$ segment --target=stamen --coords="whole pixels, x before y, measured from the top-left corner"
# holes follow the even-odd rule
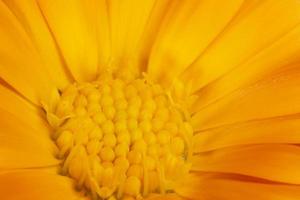
[[[63,91],[54,113],[47,113],[49,122],[55,130],[53,137],[59,149],[58,155],[63,161],[61,170],[62,174],[72,177],[76,181],[78,189],[83,190],[94,200],[106,199],[113,200],[128,200],[141,199],[152,193],[159,193],[172,192],[174,183],[179,180],[188,173],[190,165],[190,158],[192,154],[192,139],[193,131],[190,124],[188,114],[174,99],[157,84],[150,82],[145,74],[143,79],[125,81],[115,78],[110,75],[104,75],[105,79],[91,83],[75,83],[69,86]]]

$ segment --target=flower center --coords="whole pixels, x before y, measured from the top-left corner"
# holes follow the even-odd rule
[[[76,182],[78,188],[83,190],[94,199],[140,199],[152,193],[160,193],[173,192],[174,184],[189,172],[190,165],[192,128],[185,113],[158,84],[152,84],[143,79],[136,79],[132,81],[125,81],[115,78],[110,78],[88,83],[75,83],[67,87],[62,93],[54,114],[62,122],[55,128],[54,139],[59,149],[59,158],[64,159],[61,170],[64,175],[72,177]]]

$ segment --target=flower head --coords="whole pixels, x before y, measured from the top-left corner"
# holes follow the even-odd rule
[[[300,2],[296,0],[231,0],[227,1],[207,0],[165,0],[161,1],[149,0],[88,0],[69,1],[29,0],[2,0],[0,7],[0,199],[34,199],[155,200],[163,199],[172,200],[190,199],[199,200],[238,200],[242,199],[277,200],[285,199],[296,200],[300,198],[300,172],[298,168],[300,152],[299,117],[300,106],[299,102]]]

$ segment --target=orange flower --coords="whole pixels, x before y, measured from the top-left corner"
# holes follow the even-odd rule
[[[181,200],[185,199],[204,200],[300,200],[300,150],[299,146],[300,76],[299,64],[300,46],[300,2],[296,0],[230,0],[226,1],[210,0],[143,0],[80,0],[76,1],[22,0],[1,0],[0,8],[0,199],[11,200],[55,200],[59,199],[130,200],[138,199],[157,200]]]

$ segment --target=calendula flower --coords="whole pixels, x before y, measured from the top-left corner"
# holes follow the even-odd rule
[[[0,200],[55,200],[59,199],[124,200],[249,200],[300,200],[300,132],[300,64],[300,0],[131,0],[1,0],[0,8]]]

